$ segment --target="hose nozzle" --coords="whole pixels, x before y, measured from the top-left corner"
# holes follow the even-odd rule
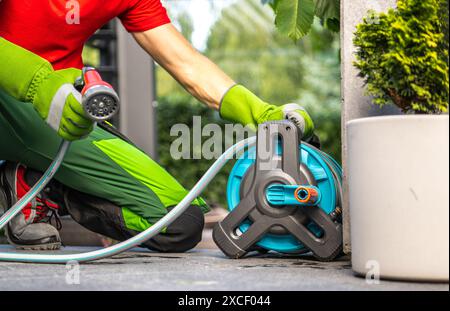
[[[103,80],[95,68],[89,67],[83,67],[82,81],[80,81],[82,87],[81,91],[82,97],[82,104],[85,112],[88,117],[97,122],[106,120],[112,118],[119,110],[119,105],[120,101],[119,97],[111,85]]]

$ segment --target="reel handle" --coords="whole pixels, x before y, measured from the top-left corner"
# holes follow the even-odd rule
[[[81,78],[75,82],[75,87],[82,93],[82,102],[83,108],[87,116],[93,121],[98,122],[112,118],[119,110],[120,99],[112,86],[103,80],[97,70],[92,67],[84,67],[82,71],[83,73]]]

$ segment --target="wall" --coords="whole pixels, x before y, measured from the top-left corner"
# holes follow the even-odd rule
[[[342,114],[342,134],[343,152],[344,188],[344,204],[343,208],[344,218],[343,222],[344,228],[344,250],[347,254],[351,251],[350,238],[350,229],[348,207],[348,197],[347,168],[346,162],[347,156],[347,151],[346,128],[345,124],[349,121],[354,119],[381,115],[398,114],[399,110],[387,106],[382,109],[371,104],[371,98],[364,95],[364,87],[362,79],[357,77],[358,72],[353,65],[355,48],[352,43],[356,25],[360,23],[368,10],[385,11],[390,7],[395,6],[396,0],[341,0],[341,78]]]

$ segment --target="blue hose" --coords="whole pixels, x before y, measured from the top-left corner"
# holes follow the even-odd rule
[[[251,137],[247,139],[239,142],[225,151],[213,164],[182,201],[159,221],[146,230],[128,240],[106,248],[89,252],[72,254],[55,255],[28,253],[0,253],[0,261],[38,263],[65,263],[73,261],[80,262],[84,262],[96,260],[115,255],[126,251],[143,243],[156,235],[180,216],[201,193],[223,167],[233,156],[247,147],[253,146],[256,142],[256,137]],[[70,145],[68,142],[63,142],[57,156],[47,171],[33,188],[5,214],[0,219],[0,229],[5,225],[18,213],[41,191],[54,175],[61,164],[64,157]]]

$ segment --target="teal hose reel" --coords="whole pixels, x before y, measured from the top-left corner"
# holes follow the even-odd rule
[[[328,155],[317,148],[301,141],[296,127],[287,121],[265,123],[258,128],[257,147],[251,147],[239,157],[230,174],[227,187],[227,196],[229,215],[214,228],[213,236],[216,243],[226,255],[232,258],[239,258],[254,250],[273,251],[289,254],[311,252],[320,260],[332,260],[342,251],[341,211],[342,189],[341,185],[342,171],[338,163]]]

